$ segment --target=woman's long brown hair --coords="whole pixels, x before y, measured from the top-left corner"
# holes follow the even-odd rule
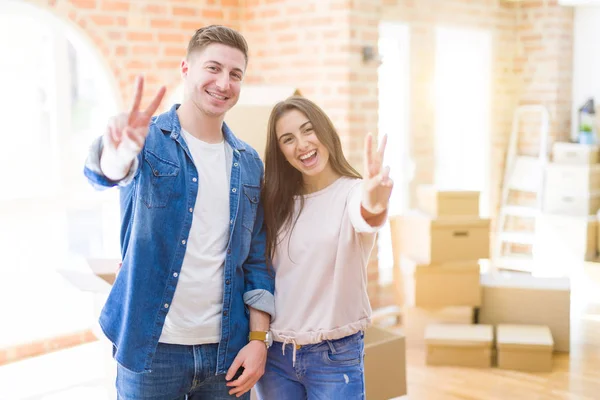
[[[283,115],[292,110],[297,110],[304,114],[311,123],[318,139],[327,149],[329,153],[329,162],[333,170],[339,175],[355,178],[361,178],[360,174],[351,166],[344,156],[340,138],[331,120],[322,109],[313,102],[301,96],[293,96],[279,103],[273,108],[269,119],[265,155],[265,180],[262,194],[265,213],[265,220],[267,236],[266,252],[268,263],[271,264],[277,242],[277,236],[283,226],[289,223],[292,229],[294,224],[291,220],[294,209],[294,196],[303,194],[303,180],[301,172],[288,163],[279,147],[276,130],[276,124]],[[303,200],[299,211],[301,212],[303,205]]]

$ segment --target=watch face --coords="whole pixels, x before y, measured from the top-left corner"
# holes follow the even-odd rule
[[[271,347],[273,343],[273,339],[272,334],[270,331],[267,331],[266,334],[266,339],[265,341],[267,345],[267,347]]]

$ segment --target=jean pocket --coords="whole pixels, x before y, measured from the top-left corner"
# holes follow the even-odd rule
[[[254,228],[254,226],[258,204],[260,200],[260,187],[246,184],[243,184],[243,189],[244,195],[241,200],[242,200],[242,223],[243,227],[252,232]]]
[[[360,343],[353,341],[336,346],[336,342],[333,340],[327,350],[323,352],[323,360],[325,364],[336,366],[349,366],[360,365],[362,358],[362,349]]]
[[[164,208],[167,204],[174,187],[180,169],[178,165],[171,161],[166,160],[160,157],[147,149],[144,153],[144,163],[142,167],[142,176],[148,180],[140,182],[140,198],[148,208]]]

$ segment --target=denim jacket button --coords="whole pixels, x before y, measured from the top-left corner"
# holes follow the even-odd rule
[[[229,279],[225,281],[226,285],[229,285],[230,284],[230,280]]]
[[[223,310],[223,315],[226,316],[228,315],[228,313],[226,309],[224,312]]]
[[[237,189],[235,188],[233,188],[232,191],[234,193],[236,193]]]
[[[227,254],[231,254],[231,249],[228,249],[227,252]]]
[[[169,304],[167,303],[165,303],[164,306],[165,309],[169,308]]]

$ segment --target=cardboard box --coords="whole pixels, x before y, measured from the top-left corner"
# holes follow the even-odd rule
[[[498,367],[502,369],[508,369],[529,372],[551,372],[552,368],[553,339],[549,327],[537,325],[513,325],[501,324],[497,326],[497,333],[496,337],[497,345],[497,353]]]
[[[560,214],[576,216],[587,216],[595,214],[600,208],[600,191],[597,191],[589,193],[578,193],[576,192],[568,193],[557,191],[547,185],[544,190],[543,207],[544,212],[550,214]]]
[[[508,324],[545,325],[550,328],[554,341],[554,351],[569,352],[570,348],[570,280],[566,278],[555,278],[537,277],[523,273],[491,273],[482,275],[481,279],[482,291],[482,305],[479,311],[479,323],[493,325]]]
[[[491,367],[494,336],[493,326],[489,325],[474,325],[452,324],[447,325],[433,324],[427,327],[425,334],[425,339],[427,348],[426,365],[445,366],[456,366],[476,368],[486,368]]]
[[[406,351],[405,338],[393,332],[374,326],[372,326],[365,331],[365,354],[364,363],[366,394],[366,399],[373,400],[385,400],[406,395],[407,391],[406,374]]]
[[[456,190],[448,190],[437,188],[433,185],[418,185],[416,193],[418,209],[434,217],[451,216],[460,216],[479,217],[479,201],[480,193],[476,191]]]
[[[236,136],[250,145],[259,153],[260,157],[264,160],[264,153],[266,145],[268,121],[271,112],[274,106],[279,102],[293,95],[301,95],[300,91],[296,88],[285,86],[261,85],[245,85],[240,93],[240,97],[235,107],[228,111],[225,117],[225,122],[235,134]]]
[[[578,194],[592,193],[600,190],[600,164],[592,165],[569,165],[552,163],[547,165],[546,170],[546,181],[545,185],[549,190],[565,194],[580,193]]]
[[[397,252],[416,261],[421,264],[438,264],[457,261],[485,259],[489,257],[490,223],[489,219],[483,219],[476,217],[445,217],[433,218],[424,213],[414,210],[401,216],[391,227],[395,229],[392,233],[392,237],[396,240]]]
[[[554,142],[552,151],[553,155],[553,160],[555,163],[568,164],[594,164],[599,162],[600,158],[600,147],[596,145],[588,145],[576,143],[564,142]]]
[[[403,324],[403,331],[406,341],[408,347],[420,348],[425,345],[425,332],[428,325],[435,324],[464,324],[466,325],[474,323],[474,309],[471,307],[448,307],[433,309],[420,308],[407,305],[404,307]]]
[[[404,291],[407,304],[423,308],[440,308],[452,306],[465,306],[478,307],[481,303],[480,267],[477,261],[459,261],[441,264],[419,264],[407,258],[403,258],[401,268],[403,273]]]
[[[540,264],[541,269],[546,262],[562,263],[564,266],[564,275],[568,277],[573,261],[590,261],[596,259],[598,250],[598,222],[596,216],[585,216],[581,217],[565,215],[541,214],[536,219],[536,228],[537,232],[535,245],[536,251],[536,259],[542,262]]]

